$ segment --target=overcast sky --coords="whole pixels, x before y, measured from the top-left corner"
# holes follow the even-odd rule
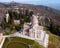
[[[13,1],[23,3],[35,4],[53,4],[60,3],[60,0],[0,0],[0,2],[9,2]]]

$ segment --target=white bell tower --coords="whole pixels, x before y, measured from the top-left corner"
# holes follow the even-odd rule
[[[10,13],[7,13],[6,16],[6,21],[8,24],[9,14]]]
[[[33,15],[32,16],[32,26],[38,26],[38,21],[37,16]]]
[[[36,15],[32,15],[32,22],[31,20],[33,28],[34,37],[37,38],[37,28],[39,25],[38,24],[38,20]]]

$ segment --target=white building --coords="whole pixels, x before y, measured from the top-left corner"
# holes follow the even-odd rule
[[[38,21],[37,16],[33,15],[32,18],[31,23],[29,24],[24,24],[23,31],[23,35],[27,35],[32,38],[36,38],[39,44],[39,42],[42,42],[41,45],[42,45],[47,48],[48,45],[48,41],[49,35],[45,33],[47,32],[43,31],[43,26],[39,26],[38,23]],[[28,31],[27,32],[27,30],[28,30]],[[38,41],[38,39],[39,39],[39,40]],[[40,41],[40,40],[41,40],[42,41]]]
[[[29,35],[29,31],[30,25],[29,27],[30,23],[25,23],[23,27],[23,35]]]
[[[38,38],[42,39],[42,35],[40,35],[44,33],[41,33],[45,31],[43,31],[43,27],[38,25],[38,21],[37,16],[33,15],[32,18],[32,27],[29,31],[29,36],[36,38]],[[34,34],[34,35],[33,36],[33,34]]]
[[[6,17],[6,21],[8,24],[9,18],[9,14],[7,12]]]
[[[14,24],[16,25],[20,24],[20,20],[14,20]]]

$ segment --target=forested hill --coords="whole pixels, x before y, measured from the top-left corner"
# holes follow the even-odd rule
[[[40,5],[38,5],[26,4],[16,2],[12,2],[6,3],[8,2],[4,3],[1,3],[0,1],[0,21],[4,20],[3,19],[3,15],[4,16],[7,10],[6,8],[11,7],[17,6],[20,7],[22,7],[20,6],[33,10],[35,15],[36,14],[38,13],[43,16],[47,16],[47,17],[51,18],[52,22],[53,22],[58,25],[60,26],[60,11],[57,10],[46,6]]]

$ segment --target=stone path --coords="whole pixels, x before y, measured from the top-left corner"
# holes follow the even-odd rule
[[[3,37],[3,39],[0,45],[0,48],[2,48],[4,42],[6,37]]]

